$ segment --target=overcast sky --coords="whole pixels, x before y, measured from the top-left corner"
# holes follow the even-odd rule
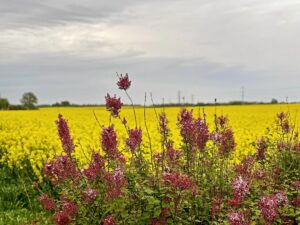
[[[50,0],[0,0],[0,92],[2,97],[7,97],[12,103],[18,103],[22,93],[29,91],[36,93],[40,103],[52,103],[63,100],[69,100],[74,103],[103,103],[107,92],[125,97],[116,87],[116,72],[128,73],[133,81],[130,92],[137,103],[143,103],[144,92],[151,92],[158,103],[164,97],[166,102],[177,102],[178,91],[190,102],[192,97],[194,101],[212,101],[216,97],[219,101],[240,100],[242,87],[244,87],[245,100],[258,100],[269,101],[273,97],[284,101],[287,95],[290,101],[300,100],[300,0],[150,0]]]

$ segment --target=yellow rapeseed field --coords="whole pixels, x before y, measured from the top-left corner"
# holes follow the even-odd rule
[[[54,154],[59,154],[62,150],[57,133],[55,121],[59,113],[61,114],[68,120],[72,136],[76,145],[76,149],[75,153],[83,165],[86,163],[92,150],[100,150],[100,134],[101,128],[99,124],[106,126],[109,124],[109,114],[104,107],[78,107],[68,108],[59,107],[55,108],[42,108],[38,110],[30,111],[0,111],[0,155],[1,159],[0,163],[22,167],[25,160],[29,160],[36,174],[40,176],[40,171],[42,167],[42,162],[52,158]],[[227,106],[209,107],[193,107],[195,117],[204,110],[207,115],[209,126],[213,129],[213,116],[216,111],[218,115],[222,114],[227,116],[235,134],[237,146],[234,158],[238,161],[242,155],[254,150],[252,144],[261,136],[265,133],[267,127],[272,127],[276,113],[282,111],[290,113],[292,121],[296,123],[299,122],[299,115],[297,118],[297,112],[300,108],[300,104],[280,105]],[[160,137],[157,131],[157,123],[154,108],[146,108],[146,120],[150,133],[154,152],[160,150]],[[163,108],[156,108],[157,114],[164,109],[167,115],[175,146],[179,147],[180,142],[179,131],[176,124],[179,107]],[[136,108],[138,124],[143,130],[143,146],[148,150],[149,143],[146,137],[144,115],[144,108]],[[115,124],[119,140],[120,150],[124,145],[124,139],[126,136],[126,131],[118,119],[114,118],[110,121]],[[134,126],[133,112],[131,108],[123,108],[121,114],[122,119],[125,115],[129,125]],[[94,112],[97,117],[98,121],[95,119]]]

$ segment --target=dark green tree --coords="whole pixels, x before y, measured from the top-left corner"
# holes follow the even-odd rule
[[[272,98],[271,103],[272,104],[278,104],[278,100],[274,98]]]
[[[0,109],[8,109],[9,107],[9,103],[8,99],[4,98],[0,98]]]
[[[21,101],[21,103],[24,107],[28,109],[32,109],[36,107],[35,106],[38,102],[38,100],[35,94],[31,92],[26,92],[28,93],[24,93],[20,101]]]

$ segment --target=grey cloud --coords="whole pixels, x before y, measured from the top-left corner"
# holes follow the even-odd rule
[[[143,103],[143,93],[152,91],[159,102],[163,96],[168,101],[177,101],[178,90],[189,99],[191,95],[195,95],[195,100],[211,101],[215,96],[224,101],[240,98],[240,88],[245,86],[247,100],[269,100],[273,97],[281,99],[288,95],[300,100],[300,94],[294,84],[300,82],[298,56],[300,51],[298,43],[300,15],[300,4],[295,0],[256,0],[252,1],[236,0],[223,1],[219,0],[168,0],[164,1],[124,0],[120,1],[64,0],[41,1],[35,0],[0,0],[0,12],[1,16],[0,27],[0,93],[9,97],[12,101],[17,102],[22,92],[31,90],[37,93],[42,103],[51,103],[65,99],[80,103],[101,103],[106,92],[119,93],[115,86],[116,79],[115,72],[128,72],[133,80],[134,87],[130,90],[138,103]]]

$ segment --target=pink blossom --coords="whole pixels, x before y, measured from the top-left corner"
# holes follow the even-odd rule
[[[180,128],[180,133],[183,138],[184,142],[187,143],[192,144],[192,143],[194,140],[194,135],[196,126],[195,125],[193,120],[192,111],[189,111],[185,108],[181,110],[178,119],[178,124]]]
[[[99,173],[104,171],[104,168],[105,164],[104,160],[100,155],[99,153],[93,152],[92,155],[92,161],[89,165],[89,167],[83,170],[83,172],[88,179],[88,180],[93,181],[96,179]]]
[[[117,223],[115,219],[112,215],[110,215],[106,217],[103,221],[103,225],[116,225]]]
[[[298,207],[300,207],[300,196],[298,196],[294,198],[292,202],[293,204],[294,205]]]
[[[277,197],[274,195],[270,195],[268,196],[264,196],[260,198],[259,205],[260,211],[262,216],[266,222],[272,222],[277,218],[278,214],[278,204]]]
[[[98,194],[97,190],[91,188],[87,188],[83,194],[83,197],[86,202],[89,203],[93,202],[93,201],[97,198]]]
[[[174,149],[172,144],[169,144],[167,148],[167,154],[168,158],[171,163],[175,163],[179,160],[182,153],[178,150],[176,150]]]
[[[38,198],[40,202],[45,210],[51,210],[55,209],[56,205],[54,201],[52,199],[51,200],[47,194],[41,194],[43,195],[39,196],[39,198]]]
[[[260,160],[264,160],[265,158],[265,153],[268,147],[268,144],[266,140],[264,139],[260,139],[257,143],[257,159]]]
[[[159,130],[160,134],[164,137],[167,137],[168,136],[170,131],[168,127],[168,122],[165,112],[163,112],[159,114]]]
[[[129,132],[129,138],[128,138],[125,140],[126,144],[131,150],[132,151],[133,151],[139,147],[142,141],[142,130],[140,129],[130,129]]]
[[[217,117],[215,114],[215,122],[216,126],[222,128],[222,129],[226,127],[224,126],[228,123],[228,119],[227,117],[222,115]]]
[[[212,137],[215,143],[218,147],[219,154],[223,155],[227,155],[232,152],[234,151],[236,145],[234,137],[233,132],[230,128],[228,128],[221,131],[215,132]]]
[[[228,213],[228,217],[230,225],[250,225],[251,221],[250,221],[246,218],[245,217],[244,213],[239,211],[231,211]]]
[[[298,181],[294,181],[292,184],[292,186],[299,190],[300,190],[300,180],[296,180]]]
[[[165,184],[173,188],[173,189],[177,189],[184,190],[191,189],[193,186],[193,184],[189,177],[185,175],[182,175],[176,172],[170,172],[172,173],[167,173],[163,175],[163,179]]]
[[[118,156],[117,143],[117,136],[113,125],[112,125],[107,128],[104,127],[102,130],[101,139],[101,144],[102,148],[105,152],[109,158],[114,159]]]
[[[288,199],[284,191],[279,191],[281,192],[278,192],[274,195],[276,196],[278,205],[286,205],[288,203]]]
[[[54,221],[56,225],[66,225],[71,223],[71,220],[70,215],[69,215],[63,211],[59,211],[55,213],[54,216]]]
[[[247,156],[243,159],[242,163],[239,164],[235,166],[235,170],[237,174],[242,176],[244,177],[248,177],[248,179],[251,175],[254,162],[254,158],[251,156]]]
[[[248,181],[244,179],[241,175],[238,175],[232,183],[232,185],[231,185],[233,193],[234,199],[239,200],[239,202],[241,202],[249,191],[250,186]]]
[[[66,200],[62,203],[62,207],[63,211],[64,212],[69,215],[74,215],[77,211],[79,208],[79,207],[76,203],[71,201],[66,201]]]
[[[107,110],[111,112],[112,116],[116,117],[118,116],[120,111],[123,104],[120,99],[120,98],[115,97],[117,96],[111,97],[108,93],[107,96],[105,98],[106,102],[106,106]]]
[[[124,77],[121,73],[119,79],[117,83],[117,84],[119,88],[119,89],[127,91],[126,90],[131,86],[131,82],[128,77],[128,76],[127,72],[125,76]]]
[[[108,193],[107,191],[107,196],[110,198],[116,198],[122,195],[123,193],[122,189],[124,188],[127,183],[127,180],[122,170],[118,167],[114,170],[114,172],[113,173],[107,172],[103,177],[107,187]]]
[[[66,180],[64,179],[71,179],[76,180],[80,178],[80,174],[78,170],[72,161],[69,156],[64,156],[63,155],[56,157],[55,160],[50,162],[45,165],[44,166],[44,172],[46,176],[47,177],[55,184],[59,182],[62,182]]]
[[[195,127],[195,141],[198,148],[202,151],[203,151],[205,147],[207,142],[208,142],[210,134],[209,133],[208,127],[205,120],[198,118],[198,119],[194,121]]]
[[[73,143],[73,141],[70,135],[69,127],[68,126],[67,121],[63,118],[61,114],[59,114],[58,119],[56,122],[59,136],[63,147],[63,150],[69,155],[74,151],[75,147]]]

